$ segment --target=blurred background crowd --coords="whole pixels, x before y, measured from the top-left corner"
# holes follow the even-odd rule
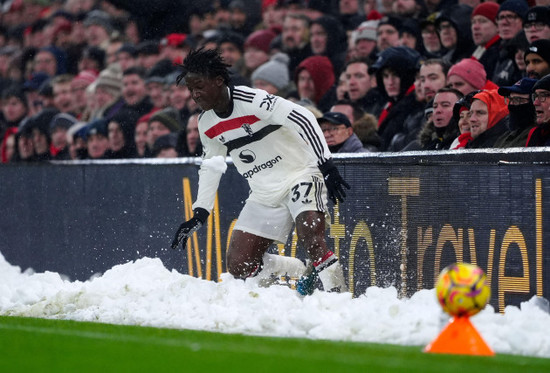
[[[550,146],[550,33],[549,0],[506,0],[498,2],[473,0],[9,0],[0,0],[0,134],[2,163],[53,160],[200,156],[202,152],[197,125],[200,112],[183,81],[177,84],[178,66],[192,48],[217,48],[231,68],[231,84],[255,87],[297,102],[314,113],[332,152],[385,152],[472,148]]]

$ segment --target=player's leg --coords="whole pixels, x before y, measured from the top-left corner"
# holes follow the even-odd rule
[[[313,275],[318,274],[325,291],[347,291],[342,269],[337,257],[326,245],[325,236],[325,215],[327,199],[325,185],[322,179],[315,175],[306,175],[298,180],[289,193],[287,205],[296,223],[296,230],[299,244],[305,248],[314,267]],[[300,283],[308,283],[304,292],[297,288],[301,294],[307,294],[313,291],[313,282],[306,278]]]
[[[296,230],[298,238],[298,242],[306,249],[314,268],[322,282],[325,291],[339,291],[337,292],[347,291],[347,287],[345,281],[341,264],[335,254],[327,247],[325,237],[325,217],[324,212],[316,211],[303,211],[296,217]]]
[[[237,278],[242,278],[253,277],[258,274],[261,269],[263,255],[273,243],[272,239],[261,237],[254,234],[238,230],[233,230],[229,247],[226,255],[227,271]]]
[[[275,242],[286,242],[293,225],[292,218],[286,206],[273,207],[263,205],[249,199],[240,214],[233,231],[231,240],[227,254],[227,267],[229,272],[238,278],[254,277],[258,274],[258,279],[266,279],[275,276],[287,275],[291,277],[298,277],[302,275],[305,269],[303,262],[298,259],[266,253],[270,246]]]

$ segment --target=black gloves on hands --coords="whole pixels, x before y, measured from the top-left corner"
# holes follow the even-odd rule
[[[343,202],[346,195],[344,188],[350,189],[350,185],[343,179],[339,172],[337,168],[333,163],[331,159],[318,167],[322,173],[328,193],[328,196],[335,205],[338,201]]]
[[[194,216],[189,220],[181,224],[171,245],[172,249],[176,249],[179,245],[181,241],[182,247],[184,250],[189,237],[196,231],[201,228],[204,223],[210,214],[206,209],[198,208],[194,210]]]

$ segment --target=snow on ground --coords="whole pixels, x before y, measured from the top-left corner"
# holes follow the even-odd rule
[[[244,282],[224,274],[220,283],[199,279],[167,270],[159,259],[145,258],[114,267],[103,274],[84,282],[69,282],[56,272],[35,273],[10,265],[0,253],[0,315],[5,315],[50,318],[183,329],[191,329],[254,335],[385,343],[406,345],[425,346],[434,339],[448,320],[439,308],[433,290],[421,290],[408,299],[399,299],[395,288],[368,288],[365,294],[353,299],[349,293],[339,294],[317,291],[311,296],[300,298],[295,291],[283,286],[260,288],[250,281]],[[497,352],[550,358],[550,315],[543,300],[534,298],[518,307],[507,306],[504,314],[497,313],[489,306],[471,320],[487,343]]]

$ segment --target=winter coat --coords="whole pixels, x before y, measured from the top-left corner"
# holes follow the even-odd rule
[[[509,118],[505,117],[496,124],[482,133],[476,138],[468,142],[465,147],[468,148],[493,148],[496,142],[507,130],[507,124]]]
[[[333,153],[358,153],[369,152],[369,150],[363,147],[363,145],[361,141],[354,132],[346,141],[340,145],[333,147],[329,147]]]
[[[550,124],[549,122],[539,125],[538,125],[530,130],[526,144],[527,147],[550,146]]]
[[[398,144],[402,144],[404,140],[409,134],[410,131],[418,133],[418,129],[421,124],[415,124],[419,127],[406,128],[405,123],[406,119],[414,115],[415,113],[424,112],[424,104],[417,100],[413,90],[401,99],[391,106],[386,116],[380,124],[378,131],[382,139],[382,145],[381,150],[385,151],[389,151],[392,144],[395,144],[391,147],[394,151],[401,150]]]

